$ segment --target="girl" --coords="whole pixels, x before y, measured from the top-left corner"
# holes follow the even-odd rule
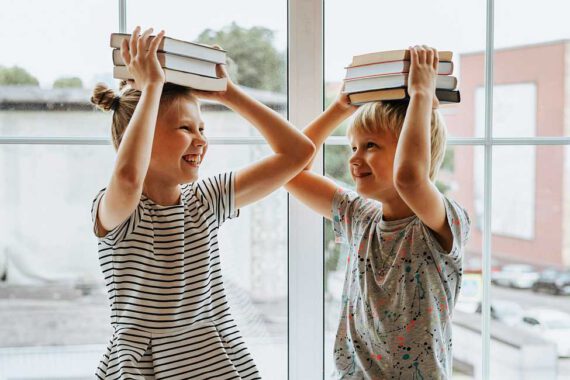
[[[133,75],[135,88],[127,88],[119,97],[104,85],[97,85],[91,101],[102,109],[113,110],[112,136],[117,153],[117,160],[107,188],[101,190],[94,200],[92,211],[95,233],[99,239],[99,255],[111,302],[113,336],[96,372],[98,379],[260,379],[259,374],[232,318],[226,301],[220,269],[217,233],[224,220],[238,216],[238,209],[264,197],[280,187],[302,170],[314,152],[314,145],[279,115],[248,96],[230,81],[225,92],[207,93],[167,84],[156,53],[164,31],[150,42],[151,28],[140,35],[138,26],[120,48],[129,72]],[[198,180],[199,167],[207,152],[208,145],[197,96],[216,100],[240,113],[262,132],[275,154],[238,171],[219,174],[207,179]],[[227,76],[225,70],[220,67],[220,75]]]
[[[437,110],[437,100],[434,95],[438,60],[436,51],[425,46],[410,49],[411,63],[408,89],[410,102],[371,103],[360,107],[347,133],[353,153],[348,163],[351,174],[356,184],[356,192],[345,190],[323,176],[305,170],[287,184],[287,190],[325,218],[332,220],[336,238],[348,244],[349,254],[342,297],[342,306],[333,355],[338,379],[450,379],[452,369],[452,348],[451,319],[454,305],[460,290],[463,250],[469,235],[470,222],[466,211],[456,202],[441,194],[434,183],[445,152],[445,125]],[[357,109],[349,103],[346,94],[341,94],[333,104],[303,132],[319,147],[338,125]]]

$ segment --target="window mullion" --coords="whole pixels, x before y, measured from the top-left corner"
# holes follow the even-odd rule
[[[289,379],[318,379],[323,377],[323,339],[324,333],[323,300],[323,225],[322,218],[301,204],[296,199],[289,197],[289,328]],[[289,117],[294,126],[303,127],[323,111],[323,0],[288,0],[288,61]],[[314,163],[314,170],[323,173],[322,151]]]

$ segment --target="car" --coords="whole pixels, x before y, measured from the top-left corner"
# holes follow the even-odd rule
[[[490,308],[491,318],[495,320],[505,324],[509,326],[515,326],[520,325],[523,317],[524,311],[522,307],[517,303],[512,301],[504,300],[492,300]],[[481,314],[482,308],[482,303],[479,303],[476,312]]]
[[[550,268],[544,270],[540,275],[539,279],[532,285],[532,290],[536,292],[545,292],[550,293],[555,295],[570,294],[570,271],[562,271],[554,268]]]
[[[534,283],[538,280],[539,276],[538,272],[534,268],[533,266],[526,264],[506,264],[498,271],[493,272],[491,276],[492,283],[500,286],[504,286],[523,289],[531,289]]]
[[[534,331],[543,338],[556,344],[559,357],[570,357],[570,314],[559,310],[546,308],[533,308],[525,311],[522,320],[521,325]]]

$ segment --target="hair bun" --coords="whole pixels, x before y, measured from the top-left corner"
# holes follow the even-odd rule
[[[116,102],[117,94],[104,83],[98,83],[95,87],[93,91],[92,96],[90,100],[96,107],[102,110],[107,111],[113,110],[116,106]]]

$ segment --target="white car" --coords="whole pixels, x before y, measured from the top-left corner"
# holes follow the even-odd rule
[[[570,357],[570,314],[558,310],[545,308],[530,309],[525,311],[521,326],[524,326],[537,332],[542,337],[556,344],[559,357]]]
[[[497,285],[525,289],[530,289],[539,278],[539,274],[531,265],[523,264],[510,264],[504,266],[498,271],[492,273],[492,282]]]

